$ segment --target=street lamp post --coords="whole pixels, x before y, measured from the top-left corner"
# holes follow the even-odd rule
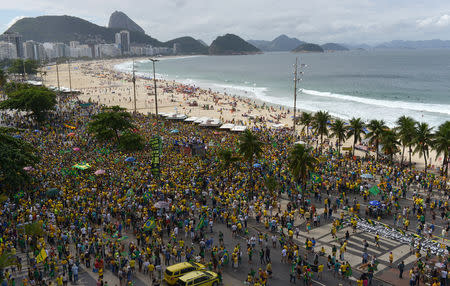
[[[296,61],[294,67],[294,103],[293,122],[293,131],[294,143],[296,139],[296,111],[297,93],[297,82],[302,81],[302,78],[303,72],[299,70],[298,62],[298,58],[296,58]],[[306,65],[302,64],[301,63],[300,67],[306,67]]]
[[[134,113],[138,112],[137,111],[136,98],[136,86],[135,81],[136,83],[135,70],[135,62],[133,58],[133,62],[132,77],[133,88],[134,104]]]
[[[69,77],[69,81],[70,95],[72,95],[72,88],[71,75],[71,71],[70,58],[68,58],[68,69]]]
[[[153,62],[153,77],[154,83],[155,101],[155,105],[156,119],[158,119],[158,110],[157,93],[157,89],[155,71],[155,62],[158,62],[159,60],[152,58],[148,59]]]

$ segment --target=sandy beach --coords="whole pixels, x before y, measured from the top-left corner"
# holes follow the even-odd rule
[[[271,127],[276,124],[281,124],[286,128],[292,128],[292,109],[285,107],[272,105],[247,98],[229,95],[182,84],[177,82],[157,79],[158,112],[184,114],[188,116],[216,118],[223,122],[249,126],[264,126]],[[116,71],[113,67],[128,60],[121,59],[80,62],[71,62],[71,81],[72,89],[81,90],[80,99],[88,101],[89,100],[108,106],[119,105],[131,111],[134,109],[132,75]],[[147,79],[136,76],[136,101],[137,111],[146,114],[155,114],[154,90],[153,79]],[[57,74],[55,66],[47,66],[45,69],[44,84],[50,86],[57,86]],[[69,88],[70,84],[67,64],[59,64],[59,86]],[[430,154],[431,170],[436,171],[436,167],[442,166],[442,158],[437,158],[433,150]],[[412,159],[415,164],[416,168],[424,168],[423,158],[415,154]],[[350,138],[342,145],[346,148],[351,146],[354,139]],[[365,156],[364,152],[356,150],[355,156]],[[300,133],[304,127],[300,126],[296,129]],[[330,142],[334,144],[334,139],[330,137]],[[311,142],[317,138],[310,138]],[[146,59],[134,59],[138,61]],[[397,157],[401,156],[400,152]]]

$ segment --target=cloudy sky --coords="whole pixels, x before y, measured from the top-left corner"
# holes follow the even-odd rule
[[[405,40],[424,40],[437,38],[450,40],[450,0],[269,0],[141,0],[16,0],[12,1],[2,0],[0,11],[0,31],[2,32],[16,20],[24,16],[55,15],[70,15],[80,17],[103,26],[107,25],[110,14],[116,10],[123,11],[136,22],[150,35],[164,41],[177,37],[188,35],[210,42],[218,35],[234,33],[246,39],[257,39],[270,40],[282,33],[305,41],[321,43],[327,42],[364,43],[373,44],[396,39]]]

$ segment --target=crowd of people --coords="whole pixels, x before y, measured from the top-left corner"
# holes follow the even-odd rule
[[[344,258],[350,233],[342,231],[347,225],[356,230],[359,217],[369,217],[368,201],[377,200],[384,205],[384,212],[394,219],[373,218],[374,223],[382,222],[404,230],[405,235],[414,230],[417,237],[411,246],[418,259],[411,267],[410,279],[415,283],[427,275],[445,286],[448,264],[448,248],[444,255],[434,255],[420,244],[424,236],[438,241],[446,249],[449,218],[447,179],[439,175],[375,161],[372,157],[337,156],[333,146],[321,146],[312,152],[319,162],[306,189],[302,190],[292,178],[287,162],[293,139],[290,129],[275,130],[260,126],[254,132],[264,144],[257,168],[238,162],[224,171],[218,150],[228,149],[238,153],[239,133],[216,132],[183,122],[157,120],[149,116],[134,113],[133,120],[137,131],[147,140],[154,135],[161,135],[163,144],[159,177],[153,176],[149,148],[131,153],[119,152],[113,142],[98,142],[87,130],[87,123],[102,107],[92,103],[81,103],[75,98],[67,98],[46,124],[38,128],[19,114],[2,114],[2,121],[10,126],[23,127],[16,135],[32,144],[41,157],[39,163],[29,169],[31,183],[3,202],[0,217],[0,252],[14,254],[15,262],[3,272],[5,285],[17,285],[16,278],[23,285],[65,285],[79,281],[80,266],[94,273],[98,285],[114,285],[118,284],[107,279],[106,270],[119,279],[119,285],[132,285],[138,272],[148,278],[147,284],[161,285],[165,266],[184,261],[197,261],[216,271],[222,280],[224,273],[238,269],[244,260],[253,267],[245,281],[246,285],[268,285],[272,277],[274,263],[281,263],[290,269],[290,283],[300,279],[308,286],[313,279],[320,279],[326,270],[346,283],[357,269]],[[328,252],[317,247],[315,237],[309,237],[309,230],[331,224],[330,233],[339,241],[340,247]],[[376,257],[369,257],[366,245],[357,284],[366,285],[371,283],[378,263]],[[191,142],[201,143],[205,150],[201,155],[192,155]],[[442,265],[427,272],[427,263],[435,258]],[[72,167],[80,163],[88,163],[89,167],[83,171]],[[368,191],[375,184],[381,190],[377,195]],[[266,178],[276,178],[276,187],[270,187]],[[249,227],[250,222],[262,227],[257,233]],[[229,242],[223,236],[241,239],[241,243]],[[273,261],[273,251],[280,253],[281,261]],[[360,177],[367,173],[374,176],[370,181]],[[219,231],[217,225],[224,225],[228,234]],[[306,233],[307,240],[299,239],[299,233]],[[19,275],[25,265],[28,274]],[[304,135],[306,141],[315,135]],[[132,162],[124,159],[134,157]],[[97,170],[105,171],[96,175]]]

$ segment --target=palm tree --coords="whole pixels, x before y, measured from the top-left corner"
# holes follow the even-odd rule
[[[424,156],[425,168],[425,172],[427,172],[427,158],[429,154],[429,149],[433,142],[433,135],[431,132],[432,130],[427,123],[421,123],[417,124],[416,135],[414,139],[413,140],[413,144],[416,146],[414,150],[414,154],[419,153],[420,157]]]
[[[394,154],[398,152],[399,150],[398,146],[400,145],[397,135],[393,130],[387,130],[382,133],[381,143],[383,144],[382,149],[385,155],[388,155],[391,162],[393,161],[393,158]]]
[[[302,144],[296,144],[291,150],[289,154],[288,161],[288,165],[292,175],[294,179],[298,184],[302,185],[304,191],[306,188],[306,184],[310,171],[314,170],[314,168],[319,161],[313,156],[312,152],[312,148],[309,148]]]
[[[416,130],[415,128],[417,123],[413,118],[402,115],[396,122],[397,126],[395,129],[397,130],[402,147],[403,146],[401,158],[401,165],[403,164],[405,149],[407,146],[409,149],[409,163],[411,167],[412,144],[415,134]]]
[[[220,150],[219,151],[218,156],[220,160],[220,170],[226,170],[228,178],[229,178],[231,173],[230,172],[231,167],[240,159],[236,156],[235,156],[233,151],[228,149],[222,149]]]
[[[353,117],[349,122],[349,127],[348,125],[347,130],[348,128],[347,135],[349,139],[352,135],[353,137],[353,146],[352,151],[353,157],[355,153],[355,145],[362,140],[361,136],[364,132],[364,127],[365,125],[361,118],[357,118]]]
[[[378,160],[378,151],[379,145],[381,141],[383,132],[388,128],[383,120],[371,120],[367,126],[368,130],[369,128],[369,133],[366,134],[366,138],[370,138],[369,142],[370,144],[374,144],[376,149],[376,160]]]
[[[239,152],[244,160],[249,164],[249,170],[251,170],[254,158],[259,158],[262,152],[262,148],[263,144],[254,133],[250,129],[246,129],[241,135],[239,139]],[[250,174],[253,183],[253,175],[252,177],[253,171]]]
[[[306,112],[302,112],[300,118],[299,116],[299,121],[301,125],[303,125],[302,131],[304,131],[306,128],[306,135],[308,135],[309,128],[312,123],[313,119],[313,117],[311,113]]]
[[[450,121],[446,121],[446,122],[442,124],[438,127],[438,131],[435,134],[435,138],[433,142],[433,148],[436,152],[436,158],[442,155],[443,157],[443,164],[442,168],[441,175],[446,175],[447,178],[448,176],[449,151],[450,147]]]
[[[337,138],[338,148],[338,154],[340,157],[340,150],[341,142],[345,139],[346,135],[346,130],[345,125],[343,120],[338,119],[337,118],[333,124],[332,122],[331,129],[332,133],[331,134],[332,137],[336,137]]]
[[[328,136],[328,132],[327,125],[331,118],[330,114],[328,112],[324,111],[319,111],[314,115],[313,122],[313,127],[315,130],[320,136],[321,145],[323,142],[323,135],[324,135]]]

